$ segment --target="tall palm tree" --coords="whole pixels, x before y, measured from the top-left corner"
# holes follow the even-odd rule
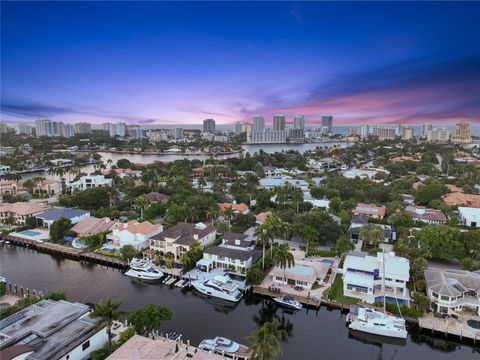
[[[146,198],[142,195],[141,195],[137,197],[135,201],[135,204],[140,207],[141,214],[140,219],[142,219],[143,221],[144,215],[144,209],[148,202]]]
[[[231,221],[233,218],[235,214],[235,210],[234,210],[233,206],[229,206],[223,210],[223,214],[226,219],[228,222],[229,231],[231,228]]]
[[[103,303],[96,304],[91,314],[92,318],[98,318],[98,326],[106,326],[107,330],[108,338],[109,351],[111,352],[112,348],[111,337],[111,333],[113,322],[119,318],[121,314],[119,307],[121,303],[113,300],[110,298]]]
[[[207,219],[211,220],[212,227],[214,224],[214,220],[218,217],[219,211],[217,207],[215,206],[211,206],[207,211],[206,215]]]
[[[285,274],[287,266],[289,268],[295,265],[295,261],[294,257],[290,250],[290,248],[288,244],[282,244],[278,246],[277,246],[274,251],[272,260],[274,265],[279,267],[283,270],[284,276],[284,280],[282,281],[286,282],[286,276]]]
[[[360,229],[359,235],[359,239],[363,241],[365,243],[372,244],[376,246],[384,240],[384,232],[383,228],[379,225],[369,224],[367,224]]]
[[[276,319],[271,322],[267,322],[253,332],[247,339],[251,341],[251,345],[249,351],[250,358],[257,360],[272,360],[274,359],[283,353],[281,345],[281,341],[288,336],[287,332],[281,326],[280,322]]]
[[[319,235],[318,231],[313,227],[310,225],[304,225],[301,229],[300,233],[304,243],[307,256],[308,256],[309,245],[311,242],[315,242],[318,239]]]
[[[41,192],[41,185],[45,179],[45,178],[40,176],[36,176],[32,178],[32,182],[35,184],[36,190],[37,192]]]

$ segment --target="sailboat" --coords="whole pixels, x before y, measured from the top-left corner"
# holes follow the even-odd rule
[[[383,258],[382,265],[383,271],[382,282],[383,304],[383,312],[368,308],[352,307],[346,319],[349,328],[354,331],[358,331],[381,336],[403,339],[406,339],[408,334],[406,327],[405,319],[396,316],[386,311],[385,282],[385,254],[383,250]]]

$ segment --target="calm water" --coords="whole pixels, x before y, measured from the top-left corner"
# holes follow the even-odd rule
[[[183,333],[185,339],[190,339],[196,346],[202,339],[222,335],[247,344],[245,339],[262,321],[277,317],[285,323],[290,335],[284,346],[284,359],[462,359],[479,359],[479,354],[471,347],[428,337],[414,332],[404,345],[384,344],[351,338],[345,323],[345,317],[337,310],[330,311],[323,307],[318,311],[304,309],[296,314],[287,313],[275,307],[271,301],[255,297],[246,298],[236,305],[201,297],[190,291],[184,291],[159,285],[141,283],[127,277],[118,271],[96,265],[90,265],[41,253],[28,249],[2,245],[0,249],[0,274],[12,282],[30,288],[46,291],[64,291],[70,300],[95,303],[111,297],[122,301],[123,310],[137,309],[148,303],[163,304],[175,310],[175,318],[162,324],[162,330],[173,330]]]

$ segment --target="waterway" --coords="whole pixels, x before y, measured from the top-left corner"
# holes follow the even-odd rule
[[[473,347],[421,334],[415,330],[411,332],[405,344],[387,344],[370,339],[359,340],[351,337],[345,323],[345,315],[337,310],[332,310],[322,307],[318,311],[305,309],[294,314],[282,311],[275,306],[272,301],[255,296],[249,296],[234,305],[222,301],[205,298],[191,291],[186,291],[157,284],[147,284],[128,278],[119,271],[96,265],[79,262],[38,252],[27,248],[0,245],[0,274],[13,283],[39,291],[62,291],[66,293],[69,300],[91,303],[97,303],[110,297],[122,301],[122,309],[126,311],[136,309],[150,303],[166,305],[175,311],[175,318],[162,324],[162,331],[174,330],[181,333],[195,345],[203,339],[218,336],[225,336],[248,345],[246,337],[263,322],[276,318],[281,319],[288,331],[289,337],[283,344],[284,355],[281,359],[326,359],[330,360],[343,359],[433,359],[437,360],[446,359],[479,359],[479,353]]]

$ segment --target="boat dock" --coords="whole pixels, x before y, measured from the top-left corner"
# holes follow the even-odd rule
[[[122,269],[128,268],[128,262],[122,259],[107,256],[71,247],[53,243],[45,242],[41,242],[34,240],[22,238],[10,235],[1,235],[2,240],[7,241],[15,245],[28,247],[40,251],[46,252],[65,257],[67,257],[74,260],[81,261],[91,262],[106,266]]]
[[[295,294],[296,295],[291,295],[298,301],[304,305],[319,308],[322,303],[322,300],[311,297],[299,295]],[[258,294],[263,296],[267,296],[272,298],[282,296],[285,294],[283,293],[273,292],[269,289],[258,286],[254,286],[256,287],[253,287],[253,292],[254,294]]]
[[[452,336],[457,338],[461,341],[468,340],[472,340],[475,344],[478,339],[480,342],[480,328],[476,329],[470,326],[466,321],[476,321],[480,327],[480,322],[478,321],[478,317],[466,316],[461,316],[457,319],[451,317],[447,318],[442,318],[434,317],[432,313],[429,313],[418,319],[418,324],[421,330],[428,331],[435,335],[442,335],[446,337]]]

